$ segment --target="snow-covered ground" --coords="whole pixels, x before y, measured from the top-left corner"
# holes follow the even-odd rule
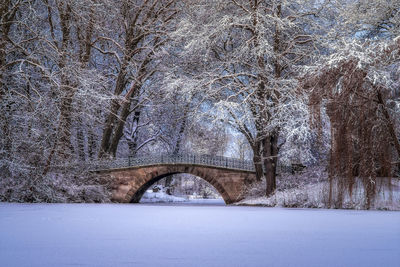
[[[374,266],[397,267],[400,262],[400,212],[309,209],[292,209],[226,206],[180,206],[116,204],[12,204],[0,203],[0,266],[12,267],[37,266],[222,266],[360,266]]]

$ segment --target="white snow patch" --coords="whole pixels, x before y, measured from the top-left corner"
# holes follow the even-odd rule
[[[153,203],[172,202],[184,202],[188,200],[184,198],[166,194],[166,193],[162,191],[154,192],[150,191],[152,190],[147,190],[140,200],[141,203]]]

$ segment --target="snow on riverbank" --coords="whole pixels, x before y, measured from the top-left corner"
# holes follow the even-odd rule
[[[323,183],[317,183],[319,184],[306,185],[298,188],[294,188],[288,189],[282,191],[278,191],[270,197],[258,197],[248,198],[235,204],[237,205],[242,205],[276,207],[289,207],[312,208],[324,208],[324,203],[325,189],[326,185]]]
[[[285,207],[308,208],[328,208],[328,190],[329,185],[325,182],[319,182],[321,183],[310,184],[278,191],[270,197],[250,197],[235,204],[236,205],[262,206],[271,207]],[[381,189],[379,193],[376,196],[373,208],[371,209],[400,211],[400,183],[397,179],[392,182],[392,188],[390,191],[386,189]],[[349,209],[364,209],[364,195],[362,187],[353,191],[352,200],[346,195],[344,206]]]
[[[0,203],[0,266],[14,267],[93,266],[165,266],[169,267],[192,266],[228,266],[253,267],[264,266],[279,267],[283,266],[310,267],[358,266],[367,267],[383,266],[388,267],[397,267],[400,261],[400,212],[309,209],[295,209],[219,206],[179,206],[127,204],[18,204]]]

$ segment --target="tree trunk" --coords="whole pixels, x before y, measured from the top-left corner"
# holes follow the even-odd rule
[[[5,72],[6,58],[6,52],[5,54],[6,47],[6,43],[5,36],[2,36],[1,40],[0,38],[0,103],[2,103],[6,93],[5,92],[5,86],[3,82],[3,73]]]
[[[10,115],[9,113],[10,107],[5,98],[6,94],[5,84],[3,84],[3,74],[6,62],[5,57],[5,50],[6,46],[5,35],[0,40],[0,105],[2,112],[0,112],[0,126],[2,131],[2,135],[0,141],[0,152],[2,149],[1,158],[4,159],[9,159],[11,150],[10,137],[10,132],[9,121]],[[5,177],[9,175],[8,168],[8,163],[3,166],[5,167],[0,170],[2,174],[4,172]]]
[[[113,136],[110,136],[109,147],[105,152],[115,158],[118,146],[118,145],[123,134],[123,130],[125,126],[126,120],[132,111],[130,110],[132,101],[138,94],[142,84],[140,81],[134,83],[130,89],[125,97],[125,101],[122,107],[118,121],[115,121],[114,128],[114,132],[111,128],[111,133],[113,132]],[[146,70],[143,68],[138,72],[141,73]],[[139,77],[143,77],[140,74]],[[139,114],[140,116],[140,111]]]
[[[11,107],[7,104],[9,103],[4,103],[6,107],[5,108],[1,113],[0,117],[1,121],[1,129],[2,135],[0,139],[0,158],[3,160],[12,160],[12,142],[10,125],[10,121],[12,116],[11,111]],[[4,178],[8,177],[11,173],[10,174],[9,164],[7,163],[3,163],[3,165],[0,169],[1,176]]]
[[[266,182],[266,196],[271,196],[269,195],[273,194],[276,189],[276,174],[277,164],[278,148],[277,144],[278,136],[277,134],[272,134],[266,137],[263,141],[263,157],[264,165],[266,173],[265,172]]]
[[[115,157],[116,152],[119,141],[123,134],[123,130],[125,123],[126,119],[130,113],[130,108],[132,99],[137,96],[138,92],[142,85],[142,81],[141,81],[146,73],[146,67],[150,59],[146,58],[142,63],[137,76],[137,81],[134,83],[125,96],[125,102],[122,107],[122,111],[121,106],[117,100],[112,100],[111,105],[110,111],[107,117],[104,130],[99,154],[99,158],[106,157],[106,155],[113,157]],[[116,96],[120,95],[123,91],[125,87],[127,82],[126,77],[126,68],[128,64],[128,60],[124,64],[125,67],[121,70],[117,80],[116,89],[115,87],[114,95]],[[117,114],[121,110],[119,118]]]
[[[112,135],[115,124],[118,118],[117,114],[120,108],[120,104],[119,104],[118,100],[114,99],[111,102],[109,112],[106,119],[104,124],[104,128],[99,152],[99,158],[104,158],[109,155],[109,151],[111,140]],[[126,69],[129,62],[124,62],[123,66],[120,71],[117,80],[114,92],[114,96],[119,96],[123,91],[127,82],[126,79]]]
[[[117,118],[117,113],[120,107],[120,106],[117,100],[112,100],[111,103],[110,110],[108,114],[104,124],[104,128],[101,143],[100,145],[99,158],[104,158],[109,154],[110,142],[114,126],[118,117]]]
[[[91,55],[91,41],[93,34],[94,30],[95,18],[95,10],[93,4],[90,9],[90,15],[89,19],[87,23],[87,27],[81,28],[76,28],[79,47],[79,56],[81,64],[81,69],[87,69],[89,66],[89,62]],[[87,141],[86,145],[88,149],[88,158],[92,158],[93,154],[93,144],[94,140],[90,134],[94,134],[91,131],[91,127],[84,124],[84,120],[78,117],[77,129],[77,142],[78,156],[81,161],[86,161],[85,144],[84,132],[83,130],[86,126],[87,130]],[[83,29],[87,30],[85,34],[81,33]]]
[[[77,141],[77,147],[79,160],[84,161],[86,160],[84,137],[83,126],[84,128],[82,121],[80,120],[78,124],[79,125],[77,129],[77,137],[76,135]]]
[[[94,159],[96,148],[96,141],[97,139],[91,127],[88,127],[88,137],[87,135],[88,141],[88,155],[90,159]]]
[[[57,155],[64,159],[68,158],[71,156],[73,148],[71,142],[71,133],[72,111],[72,104],[75,91],[71,89],[68,85],[64,85],[62,89],[62,93],[63,95],[61,99],[60,114],[59,125],[57,130],[57,134],[58,138],[56,148]]]
[[[400,161],[400,144],[399,140],[396,134],[395,127],[393,122],[388,111],[381,92],[379,89],[375,89],[377,90],[377,95],[378,103],[380,104],[382,112],[384,116],[386,121],[386,125],[388,129],[390,136],[392,140],[392,144],[396,150],[397,154],[398,161]],[[398,165],[397,166],[400,171],[400,162],[396,164]]]
[[[183,120],[180,126],[177,139],[173,153],[173,155],[178,155],[181,151],[181,149],[183,138],[184,133],[186,128],[187,122],[187,115],[189,111],[190,101],[185,107],[183,118]],[[165,179],[165,187],[170,187],[171,185],[172,180],[174,176],[172,174],[171,176],[167,176]],[[169,192],[169,193],[172,191],[168,190],[167,191]]]
[[[277,129],[276,132],[269,134],[263,141],[262,150],[266,181],[266,196],[269,196],[275,192],[276,188],[276,173],[278,157],[278,133],[279,129]],[[275,78],[280,80],[282,72],[282,67],[279,61],[279,57],[281,46],[281,31],[277,22],[275,26],[274,40],[274,44],[273,49],[275,57],[273,60]],[[276,17],[281,18],[282,14],[282,7],[280,3],[276,6]],[[274,88],[275,97],[279,99],[280,97],[280,93],[278,88]],[[279,101],[278,99],[273,101]]]
[[[179,154],[181,151],[182,144],[184,133],[186,129],[187,123],[187,118],[189,111],[190,102],[188,102],[185,107],[182,123],[181,123],[175,147],[173,153],[174,154]]]
[[[261,141],[256,141],[255,144],[252,145],[253,155],[253,161],[255,169],[256,175],[256,181],[261,181],[263,177],[263,170],[261,154]]]
[[[115,158],[118,146],[120,140],[123,135],[123,131],[127,117],[129,116],[130,112],[131,101],[130,100],[127,102],[125,102],[122,108],[120,116],[116,127],[114,131],[114,135],[113,135],[111,140],[110,145],[108,152],[111,155]]]
[[[137,152],[138,144],[138,130],[137,128],[134,134],[133,140],[128,140],[128,146],[129,148],[130,156],[135,156]],[[136,125],[136,128],[139,124],[140,116],[141,112],[140,109],[138,109],[134,111],[133,124]]]
[[[6,86],[3,82],[4,77],[6,61],[6,52],[8,40],[8,37],[11,26],[13,23],[18,6],[13,7],[10,0],[5,0],[7,1],[3,1],[0,7],[0,18],[2,21],[1,27],[0,50],[0,106],[1,110],[0,115],[0,124],[2,135],[0,138],[0,156],[1,159],[11,160],[12,154],[12,146],[11,129],[10,124],[12,116],[12,107],[8,102],[6,98],[7,91]],[[6,177],[10,175],[9,168],[9,164],[4,164],[2,169],[0,169],[0,173]],[[2,149],[4,153],[1,153]]]
[[[60,114],[59,121],[56,134],[57,134],[55,142],[51,151],[50,152],[44,174],[46,173],[52,161],[53,155],[59,156],[62,159],[66,159],[70,157],[72,153],[71,134],[72,108],[73,97],[74,97],[76,90],[71,84],[65,73],[61,73],[61,82],[60,89],[61,93]],[[60,53],[60,58],[58,64],[61,71],[67,66],[68,52],[70,39],[71,21],[71,7],[69,3],[59,2],[58,5],[58,10],[60,22],[62,37]],[[51,12],[47,15],[51,16]]]

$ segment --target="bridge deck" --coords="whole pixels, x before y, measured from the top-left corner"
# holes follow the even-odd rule
[[[254,165],[252,161],[244,160],[219,156],[203,155],[190,154],[182,155],[161,154],[159,155],[146,156],[138,157],[130,157],[123,159],[117,159],[113,161],[104,162],[100,163],[97,167],[98,170],[116,169],[134,167],[141,167],[164,164],[182,164],[203,166],[216,167],[220,168],[254,172],[255,170]]]

